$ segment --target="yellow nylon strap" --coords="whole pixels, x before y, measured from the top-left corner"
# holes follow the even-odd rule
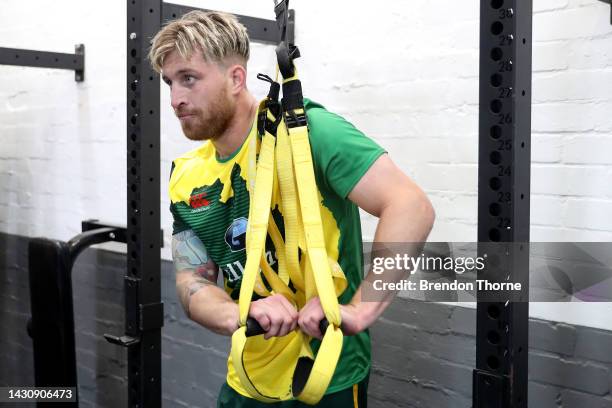
[[[265,258],[263,254],[260,264],[262,272],[275,293],[284,295],[290,302],[296,305],[295,297],[293,293],[289,288],[280,278],[273,270]]]
[[[311,264],[316,266],[314,277],[319,298],[329,324],[340,328],[341,318],[331,273],[328,262],[322,224],[311,153],[306,125],[289,130],[291,144],[300,202],[305,239],[308,250],[307,254]]]
[[[270,217],[268,232],[273,242],[278,260],[279,264],[279,271],[284,268],[286,269],[285,252],[285,245],[282,237],[277,225],[272,217]],[[291,279],[293,286],[296,289],[296,293],[294,294],[296,303],[299,309],[304,306],[305,302],[304,293],[304,287],[303,278],[300,272],[300,269],[291,269],[287,271],[290,279]]]
[[[279,125],[277,131],[277,152],[276,159],[278,180],[282,192],[281,197],[282,202],[285,239],[285,252],[288,271],[299,271],[298,252],[299,219],[300,217],[298,210],[298,197],[293,169],[293,164],[291,146],[289,142],[287,130],[283,120]],[[300,278],[295,278],[300,280],[293,282],[303,290],[303,285]]]
[[[343,337],[340,327],[341,321],[337,298],[347,286],[346,278],[338,264],[327,257],[320,211],[320,201],[314,175],[311,153],[306,126],[287,130],[285,122],[281,120],[277,132],[277,139],[265,132],[256,166],[254,165],[256,146],[252,140],[249,146],[249,181],[248,186],[250,193],[249,226],[247,230],[247,263],[242,280],[239,303],[241,327],[232,335],[232,360],[242,386],[255,399],[265,402],[273,402],[295,398],[309,404],[316,404],[325,393],[333,376],[338,359],[342,349]],[[273,374],[265,376],[268,380],[264,387],[258,387],[251,380],[246,369],[246,322],[255,283],[261,284],[258,266],[275,293],[281,293],[300,308],[311,298],[318,295],[329,324],[307,380],[299,395],[293,395],[291,387],[281,388],[270,386],[270,381],[286,385],[289,378],[275,379]],[[313,354],[309,344],[311,338],[298,330],[287,335],[300,343],[287,352],[279,354],[273,361],[279,358],[289,360],[287,366],[293,372],[300,357],[306,357],[312,362]],[[265,258],[265,247],[266,231],[270,234],[276,250],[279,263],[279,275],[275,274]],[[278,201],[276,195],[279,189],[285,232],[285,242],[270,214],[270,203]],[[276,389],[273,395],[264,395],[259,389]],[[288,277],[296,290],[295,294],[287,287]],[[298,252],[301,247],[302,259],[298,260]],[[275,120],[268,111],[268,119]],[[265,106],[262,101],[260,111]]]
[[[274,136],[266,133],[262,141],[255,180],[256,190],[250,195],[254,197],[249,210],[250,216],[248,223],[246,249],[248,254],[245,268],[242,279],[239,297],[240,326],[244,326],[248,317],[249,309],[262,255],[264,254],[266,234],[268,228],[269,208],[272,192],[274,164]]]
[[[325,333],[306,384],[298,397],[299,400],[308,404],[313,405],[317,404],[320,400],[329,386],[335,370],[342,349],[343,335],[341,329],[330,324]]]
[[[246,336],[246,326],[242,325],[239,329],[234,332],[232,336],[232,340],[231,351],[232,359],[236,373],[240,379],[241,384],[252,397],[260,401],[269,403],[281,401],[281,398],[272,396],[263,395],[255,386],[251,381],[245,369],[245,362],[243,359],[245,353],[245,349],[248,339]],[[283,399],[290,399],[290,394],[282,398]]]

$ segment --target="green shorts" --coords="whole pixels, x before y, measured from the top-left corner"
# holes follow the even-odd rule
[[[367,390],[369,378],[369,373],[362,381],[346,389],[330,394],[325,395],[316,406],[322,408],[367,408]],[[314,407],[296,400],[273,403],[265,403],[249,398],[243,396],[235,391],[225,382],[221,388],[217,402],[217,408],[267,408],[271,407],[286,408],[301,408]]]

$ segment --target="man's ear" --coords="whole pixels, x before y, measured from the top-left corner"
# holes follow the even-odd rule
[[[228,70],[229,78],[231,82],[231,93],[235,94],[239,93],[242,89],[246,88],[246,80],[247,76],[246,69],[242,65],[237,64],[230,66]]]

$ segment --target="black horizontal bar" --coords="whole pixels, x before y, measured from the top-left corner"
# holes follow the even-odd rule
[[[85,66],[84,55],[84,45],[80,44],[76,46],[76,50],[74,54],[62,53],[58,53],[43,51],[9,48],[4,48],[0,47],[0,65],[7,65],[44,68],[75,70],[75,80],[79,82],[84,81],[84,70]]]
[[[235,14],[239,20],[247,29],[251,41],[254,41],[271,44],[278,44],[280,37],[280,33],[276,21],[248,16],[239,15]],[[199,8],[163,2],[162,23],[164,24],[185,14],[190,11],[194,10],[213,11]]]

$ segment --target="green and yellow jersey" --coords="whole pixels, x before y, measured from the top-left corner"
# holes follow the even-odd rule
[[[213,144],[208,142],[174,160],[169,189],[174,234],[190,229],[200,238],[212,259],[223,273],[225,291],[238,302],[241,280],[246,262],[245,240],[249,209],[249,193],[247,189],[248,150],[249,138],[256,132],[252,133],[231,156],[222,160],[217,157]],[[349,303],[363,278],[363,258],[360,220],[358,207],[346,198],[352,189],[384,150],[343,118],[328,111],[321,105],[305,99],[316,183],[321,201],[321,213],[328,256],[339,263],[348,281],[348,287],[338,299],[341,304]],[[348,387],[364,379],[370,369],[370,338],[367,330],[354,336],[344,336],[341,356],[327,393],[332,393]],[[267,340],[261,339],[259,347],[250,358],[259,362],[249,372],[250,378],[280,375],[281,365],[273,358],[289,345],[284,337],[274,337]],[[227,383],[242,395],[249,396],[241,384],[229,357]],[[269,236],[266,243],[266,255],[269,263],[276,271],[277,261],[274,246]],[[283,235],[282,213],[276,205],[281,198],[272,197],[273,215],[280,230]],[[319,340],[312,339],[312,347],[315,352],[320,344]],[[273,366],[276,374],[268,373]]]

